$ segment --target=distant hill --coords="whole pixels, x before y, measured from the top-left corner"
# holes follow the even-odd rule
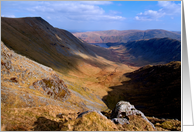
[[[179,32],[173,32],[160,29],[155,29],[153,30],[125,30],[121,31],[117,30],[97,31],[93,32],[87,32],[73,33],[75,36],[87,42],[88,43],[125,43],[129,41],[131,41],[143,39],[159,38],[163,38],[166,37],[179,40],[181,39],[181,34],[180,36]]]
[[[143,40],[131,41],[125,44],[120,45],[116,47],[113,47],[111,48],[113,53],[116,54],[122,64],[123,63],[130,65],[139,66],[143,66],[149,64],[164,64],[173,61],[181,61],[181,42],[177,40],[168,38],[152,38],[154,39]]]

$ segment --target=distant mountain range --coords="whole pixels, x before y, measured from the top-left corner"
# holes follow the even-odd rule
[[[160,29],[156,29],[152,30],[125,30],[121,31],[117,30],[97,31],[93,32],[87,32],[73,33],[75,36],[83,40],[88,43],[126,43],[129,41],[131,41],[143,39],[159,38],[163,38],[166,37],[174,39],[181,40],[181,36],[180,32],[173,32]]]

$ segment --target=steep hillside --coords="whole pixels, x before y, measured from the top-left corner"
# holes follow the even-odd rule
[[[83,94],[81,96],[77,91],[72,90],[79,86],[74,86],[77,84],[72,83],[67,80],[63,79],[62,75],[54,71],[53,69],[33,61],[10,50],[1,42],[1,109],[1,118],[2,116],[1,122],[8,126],[14,123],[17,124],[18,122],[23,123],[14,113],[11,119],[9,119],[7,111],[9,109],[17,108],[19,109],[39,107],[38,110],[45,106],[51,105],[51,107],[58,107],[61,109],[65,109],[70,110],[75,112],[87,110],[94,109],[102,110],[107,108],[103,101],[96,95],[90,91],[80,87],[79,92]],[[25,125],[29,125],[28,123]]]
[[[173,39],[165,38],[152,38],[154,39],[143,40],[131,41],[125,44],[119,45],[120,46],[111,47],[112,52],[117,55],[117,58],[119,58],[120,62],[123,63],[130,65],[139,66],[144,66],[150,64],[154,65],[157,64],[163,64],[168,63],[172,61],[181,61],[181,42],[177,40]]]
[[[124,100],[129,101],[133,104],[136,104],[136,108],[141,110],[143,112],[148,116],[154,115],[155,117],[164,118],[178,119],[181,120],[181,62],[177,61],[162,65],[148,65],[141,68],[133,72],[124,74],[129,80],[127,81],[123,81],[121,85],[110,87],[113,89],[108,95],[103,98],[106,103],[111,110],[119,100]]]
[[[80,38],[88,43],[126,43],[129,41],[131,41],[143,39],[159,38],[163,38],[166,37],[179,40],[181,39],[181,35],[179,33],[173,32],[168,31],[159,29],[154,29],[156,30],[125,30],[121,31],[115,30],[99,31],[93,32],[89,32],[73,33],[76,37]]]
[[[80,61],[80,56],[76,55],[84,52],[84,54],[89,55],[95,55],[86,49],[88,48],[84,48],[83,44],[70,33],[64,30],[57,29],[53,27],[48,23],[41,18],[37,17],[35,18],[18,18],[14,19],[8,18],[2,18],[1,20],[2,34],[1,38],[4,43],[9,47],[14,50],[18,53],[22,54],[38,62],[47,66],[49,66],[55,69],[57,69],[64,73],[66,72],[67,73],[69,69],[74,70],[78,70],[76,67],[78,64],[79,59]]]
[[[63,78],[63,75],[54,71],[53,69],[33,61],[23,56],[19,55],[13,51],[8,49],[2,42],[1,45],[1,95],[1,103],[4,103],[6,106],[19,108],[24,107],[35,107],[47,105],[54,105],[52,103],[57,101],[59,103],[55,103],[55,105],[70,109],[73,108],[79,110],[85,110],[89,109],[93,107],[96,109],[105,109],[106,106],[99,97],[92,93],[91,91],[80,88],[79,92],[83,92],[82,97],[80,94],[73,90],[72,86],[76,85]],[[77,104],[74,106],[75,102]],[[93,96],[91,97],[88,96]]]

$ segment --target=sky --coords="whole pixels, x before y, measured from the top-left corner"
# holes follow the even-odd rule
[[[140,30],[155,29],[162,29],[172,31],[181,31],[181,1],[1,1],[1,16],[4,17],[18,18],[23,17],[41,17],[53,26],[59,28],[71,31],[89,31],[112,30],[129,30],[136,29]]]

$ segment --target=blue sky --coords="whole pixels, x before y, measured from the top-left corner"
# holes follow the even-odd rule
[[[181,1],[1,1],[1,17],[10,17],[14,18],[23,17],[41,17],[51,24],[52,26],[67,30],[86,31],[111,30],[126,30],[137,29],[141,30],[154,29],[162,29],[172,31],[181,31]]]

